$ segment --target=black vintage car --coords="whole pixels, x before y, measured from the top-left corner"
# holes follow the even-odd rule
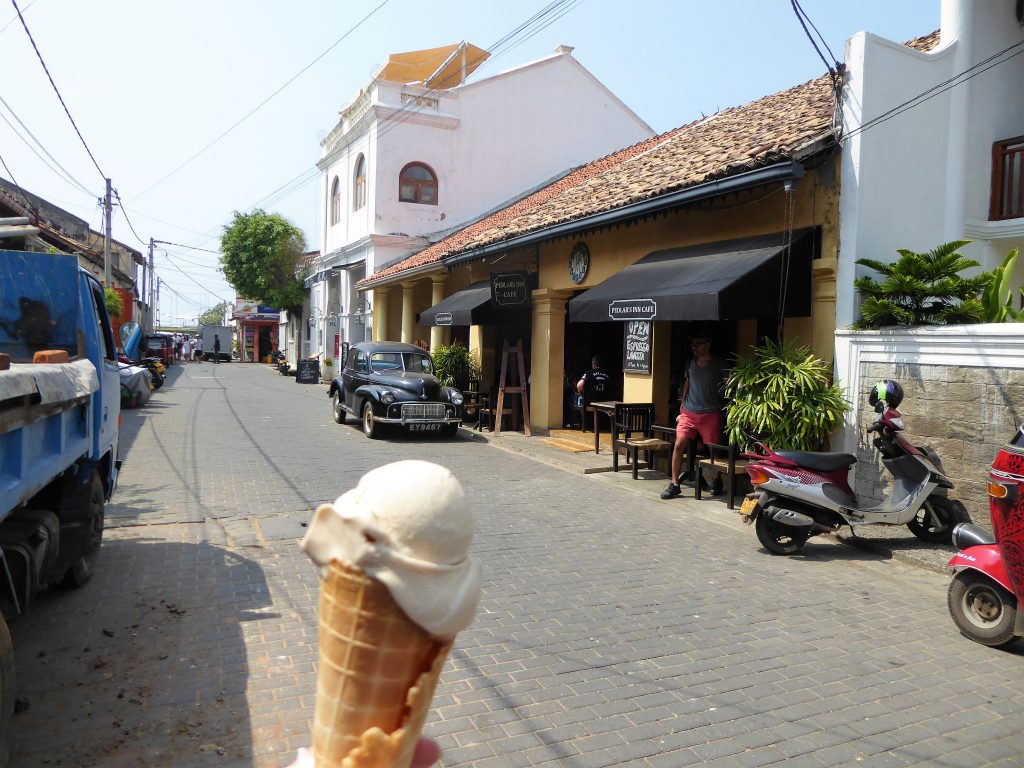
[[[410,431],[439,432],[449,435],[456,434],[462,415],[463,395],[458,389],[444,386],[435,376],[430,355],[417,346],[393,342],[362,342],[351,346],[340,373],[332,382],[328,394],[332,399],[334,420],[342,425],[349,414],[360,420],[365,434],[371,438],[380,437],[381,425],[392,424],[407,427]]]

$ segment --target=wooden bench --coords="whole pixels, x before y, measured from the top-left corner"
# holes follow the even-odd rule
[[[639,453],[643,451],[649,467],[654,453],[667,451],[670,455],[675,443],[653,437],[654,403],[616,403],[614,412],[612,430],[613,472],[618,472],[618,452],[620,448],[626,452],[627,463],[632,462],[632,479],[638,479]]]
[[[705,468],[726,475],[727,509],[734,509],[734,503],[736,492],[736,479],[738,473],[744,473],[749,462],[748,460],[739,458],[739,450],[734,444],[724,445],[708,443],[709,457],[702,459],[698,462],[698,473]],[[695,498],[699,500],[702,496],[701,489],[701,478],[698,474],[695,478]]]

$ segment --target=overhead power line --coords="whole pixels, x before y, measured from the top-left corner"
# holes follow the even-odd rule
[[[844,141],[866,131],[918,106],[939,95],[979,75],[1024,53],[1024,41],[1019,41],[999,51],[965,70],[893,107],[843,135]],[[1000,58],[1016,49],[1020,49],[1010,55]]]
[[[545,29],[583,2],[583,0],[554,0],[500,38],[484,53],[468,62],[466,67],[485,66]],[[250,211],[256,208],[265,206],[297,191],[320,177],[321,171],[315,166],[304,170],[243,210]],[[426,107],[423,103],[412,102],[402,106],[380,131],[377,136],[378,140]],[[453,81],[447,79],[428,89],[421,95],[427,98],[448,88]],[[207,232],[210,239],[217,235]]]
[[[103,172],[73,118],[49,70],[17,4],[17,0],[11,0],[16,12],[49,81],[74,129],[87,153],[100,175],[105,181],[108,177]]]
[[[387,4],[390,0],[384,0],[320,54],[252,109],[209,143],[177,166],[164,176],[146,188],[136,196],[136,200],[140,198],[177,173],[219,142],[284,90],[292,83],[319,61]]]
[[[95,193],[91,191],[82,183],[75,178],[46,148],[42,143],[31,131],[14,111],[12,107],[0,96],[0,103],[4,106],[14,119],[56,167],[55,168],[47,162],[32,145],[11,123],[1,112],[0,119],[4,120],[12,130],[40,160],[45,165],[59,177],[66,182],[80,191],[92,197],[96,197]]]

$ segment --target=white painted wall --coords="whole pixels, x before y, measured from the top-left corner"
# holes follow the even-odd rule
[[[371,81],[344,111],[342,119],[323,142],[320,257],[312,272],[335,266],[350,268],[363,263],[363,277],[430,244],[425,235],[445,231],[472,220],[572,168],[653,136],[655,132],[576,61],[565,47],[551,57],[441,92],[395,83]],[[398,180],[401,169],[414,160],[429,165],[438,176],[438,206],[398,202]],[[367,159],[367,204],[353,212],[352,195],[356,158],[361,152]],[[330,192],[335,176],[341,181],[341,221],[330,224]],[[365,329],[343,321],[347,341]],[[427,100],[413,112],[402,103],[419,95]],[[346,283],[339,282],[342,297],[346,295]]]
[[[848,77],[844,95],[843,116],[845,140],[842,155],[841,242],[837,290],[837,327],[847,327],[858,318],[859,300],[852,288],[854,278],[874,272],[853,264],[860,257],[895,261],[898,248],[926,251],[955,238],[975,241],[961,251],[991,270],[1014,246],[1024,250],[1024,220],[988,223],[992,142],[1024,134],[1024,55],[1018,56],[859,134],[859,126],[956,75],[1010,45],[1024,41],[1024,28],[1016,22],[1014,0],[942,0],[942,39],[937,47],[926,54],[862,31],[847,42]],[[1024,283],[1024,259],[1020,260],[1015,277],[1018,284]]]

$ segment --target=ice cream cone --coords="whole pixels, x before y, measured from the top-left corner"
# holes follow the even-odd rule
[[[316,768],[407,768],[428,712],[439,675],[452,642],[437,641],[408,617],[395,601],[387,587],[358,569],[332,560],[321,584],[319,620],[319,659],[313,740]]]

